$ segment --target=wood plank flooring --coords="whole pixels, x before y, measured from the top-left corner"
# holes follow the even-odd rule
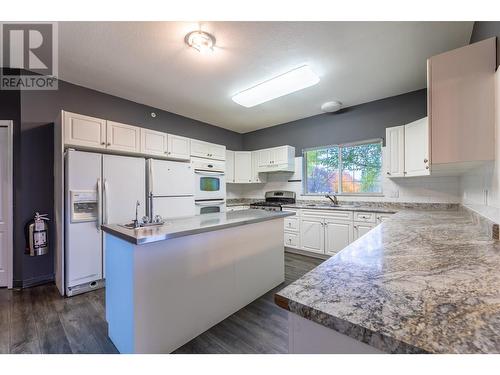
[[[107,324],[105,320],[104,289],[69,298],[61,298],[55,286],[51,284],[17,291],[0,289],[0,353],[118,353],[107,335]],[[274,293],[320,264],[321,260],[285,252],[285,282],[178,349],[174,353],[184,354],[205,353],[288,353],[288,329],[287,312],[275,305],[273,299]]]

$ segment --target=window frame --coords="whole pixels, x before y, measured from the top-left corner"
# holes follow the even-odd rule
[[[383,164],[383,154],[382,150],[383,146],[383,138],[375,138],[371,139],[353,142],[349,142],[337,144],[332,144],[324,146],[320,146],[302,149],[302,172],[303,176],[302,183],[302,196],[324,196],[324,193],[311,193],[307,192],[307,169],[306,154],[308,151],[323,150],[328,148],[332,148],[337,147],[339,150],[339,172],[343,169],[342,158],[342,148],[345,147],[357,146],[367,144],[371,144],[380,143],[381,147],[381,152],[382,166]],[[339,182],[339,193],[328,193],[330,194],[334,194],[338,196],[367,196],[371,197],[384,196],[383,191],[383,185],[381,185],[382,192],[376,193],[370,193],[366,192],[360,193],[342,193],[342,179]],[[381,178],[383,178],[383,170],[381,170]]]

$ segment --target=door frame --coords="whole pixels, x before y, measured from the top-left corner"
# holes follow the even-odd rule
[[[0,120],[0,127],[6,127],[8,135],[7,156],[7,202],[11,202],[8,204],[7,217],[7,226],[8,230],[7,241],[7,288],[10,289],[13,287],[13,206],[14,202],[13,199],[13,160],[14,156],[13,153],[13,120]]]

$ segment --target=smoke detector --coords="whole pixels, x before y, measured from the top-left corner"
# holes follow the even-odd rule
[[[193,31],[189,33],[185,36],[185,43],[189,46],[193,48],[202,53],[213,52],[216,41],[214,36],[206,32],[200,30],[198,31]]]
[[[325,112],[329,112],[330,113],[335,112],[342,108],[342,103],[339,101],[329,101],[331,102],[327,102],[321,105],[321,110]]]

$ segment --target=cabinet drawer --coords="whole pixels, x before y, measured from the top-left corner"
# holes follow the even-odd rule
[[[375,223],[376,214],[372,212],[354,212],[354,221],[363,222]]]
[[[284,222],[284,229],[288,231],[298,231],[299,229],[299,219],[296,217],[285,217]]]
[[[376,222],[379,223],[380,223],[390,218],[393,214],[391,213],[380,213],[376,214]]]
[[[299,248],[299,237],[298,233],[294,233],[286,232],[284,234],[284,245],[290,247]]]
[[[336,220],[352,220],[353,218],[353,213],[352,211],[320,210],[303,210],[302,215],[303,216],[314,217],[318,217]]]

